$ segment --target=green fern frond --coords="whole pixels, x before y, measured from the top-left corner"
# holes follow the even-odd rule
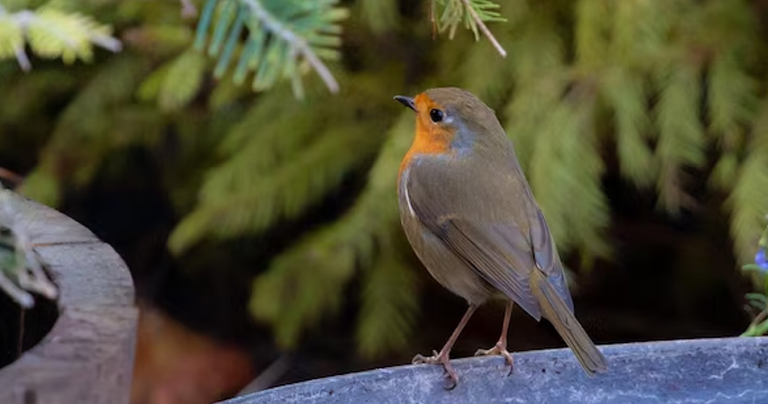
[[[156,99],[162,111],[171,112],[177,111],[184,107],[194,98],[202,84],[205,72],[206,62],[204,55],[194,49],[190,49],[165,64],[149,75],[139,88],[137,94],[143,100]]]
[[[709,181],[710,185],[717,189],[725,191],[730,191],[737,180],[740,166],[739,158],[735,152],[724,152],[719,158],[714,167],[710,176]]]
[[[700,168],[705,161],[704,149],[707,144],[699,116],[700,90],[699,67],[688,64],[678,64],[656,79],[660,90],[660,100],[656,106],[655,119],[658,130],[658,141],[656,153],[660,168],[658,184],[661,205],[669,212],[674,213],[682,206],[692,203],[684,189],[683,168]]]
[[[396,249],[386,249],[380,253],[373,267],[368,270],[363,279],[363,285],[360,295],[362,302],[358,320],[356,334],[359,350],[364,357],[372,358],[388,351],[403,348],[407,343],[415,319],[415,315],[418,309],[417,290],[417,281],[412,269],[403,261]]]
[[[340,293],[354,273],[356,266],[366,268],[374,264],[376,247],[389,242],[394,231],[399,231],[399,224],[396,195],[397,169],[412,140],[413,132],[413,113],[406,110],[393,126],[369,175],[367,186],[350,211],[333,223],[312,233],[293,247],[275,259],[266,273],[255,280],[250,305],[251,311],[255,317],[271,324],[275,331],[278,342],[284,346],[292,346],[298,341],[301,331],[316,323],[324,315],[338,307]],[[392,302],[392,304],[404,307],[405,303]],[[309,290],[306,294],[298,293],[305,288]]]
[[[180,252],[207,235],[222,238],[229,238],[245,234],[259,233],[282,218],[294,218],[340,184],[346,173],[359,166],[377,148],[379,137],[369,135],[372,128],[363,124],[352,124],[345,127],[339,127],[316,139],[292,160],[291,164],[280,166],[276,171],[258,173],[242,173],[238,178],[245,181],[233,184],[229,192],[223,192],[219,184],[209,181],[202,189],[200,205],[181,222],[170,237],[169,244],[173,251]]]
[[[740,167],[736,176],[735,183],[726,203],[726,207],[731,210],[731,234],[734,240],[734,250],[739,261],[743,264],[753,261],[755,248],[766,224],[765,219],[768,212],[768,100],[763,100],[761,106],[761,113],[753,124],[751,139],[747,149],[748,154],[746,159]]]
[[[742,139],[741,133],[745,124],[751,122],[757,101],[755,92],[757,87],[755,81],[746,71],[742,61],[739,61],[734,53],[726,51],[718,55],[710,66],[708,86],[708,105],[710,121],[709,130],[717,136],[725,150],[733,150],[739,147]]]
[[[511,59],[515,61],[512,65],[515,88],[513,95],[505,110],[507,118],[504,125],[508,135],[513,142],[521,165],[526,171],[530,166],[530,161],[535,149],[540,131],[549,119],[553,110],[560,104],[562,95],[568,83],[567,71],[564,62],[564,47],[560,38],[548,24],[548,19],[535,13],[514,37],[511,48],[513,55]]]
[[[532,189],[550,226],[555,242],[562,251],[573,249],[580,251],[586,262],[596,257],[606,257],[611,253],[602,232],[609,222],[607,202],[600,184],[604,166],[599,154],[597,137],[593,125],[593,100],[580,100],[564,100],[552,111],[548,120],[540,129],[530,162],[529,176]],[[577,93],[571,96],[581,98]]]
[[[672,23],[675,19],[674,5],[670,5],[671,2],[657,1],[641,1],[631,0],[627,1],[613,2],[611,7],[615,7],[613,18],[609,18],[610,22],[604,22],[600,24],[611,23],[611,35],[608,55],[614,63],[632,69],[638,69],[643,72],[648,71],[668,57],[669,47],[669,34]],[[598,52],[603,53],[606,51],[599,49],[591,49]]]
[[[32,67],[25,50],[27,43],[36,56],[52,59],[60,58],[65,64],[70,64],[79,59],[89,63],[92,59],[94,45],[118,53],[122,48],[121,42],[111,36],[110,26],[100,24],[90,17],[79,13],[62,11],[56,7],[54,1],[35,10],[25,10],[9,13],[0,4],[0,59],[15,57],[23,70],[28,71]]]
[[[765,219],[768,208],[768,150],[763,149],[751,152],[739,171],[738,176],[728,201],[728,206],[732,209],[731,226],[731,233],[734,240],[734,249],[737,257],[742,264],[750,262],[754,259],[756,245],[765,226]]]
[[[228,158],[226,162],[213,169],[200,194],[211,195],[229,192],[233,189],[248,184],[252,175],[266,173],[300,154],[307,144],[312,142],[326,129],[324,123],[332,112],[324,106],[300,106],[288,111],[280,101],[288,100],[290,93],[276,89],[268,94],[248,111],[242,121],[235,126],[226,136],[219,149],[221,155]]]
[[[208,41],[207,54],[218,59],[213,75],[218,79],[224,76],[232,63],[236,62],[233,79],[238,84],[243,83],[247,74],[253,72],[252,90],[262,91],[272,87],[282,78],[290,78],[296,98],[303,98],[301,74],[309,68],[315,70],[331,92],[338,92],[338,83],[321,59],[335,59],[339,57],[337,49],[341,41],[340,36],[341,26],[337,23],[348,16],[348,10],[336,6],[338,0],[307,1],[285,0],[208,0],[202,10],[195,41],[196,49],[203,51]],[[241,43],[244,32],[248,39]]]
[[[621,173],[641,187],[650,185],[657,175],[656,167],[652,151],[647,138],[651,130],[651,120],[647,113],[646,103],[647,101],[641,77],[620,68],[613,68],[606,74],[601,83],[601,91],[613,109],[617,127],[616,141]]]
[[[297,114],[301,116],[294,122],[298,124],[309,120],[316,108],[326,104],[322,102],[309,105],[310,103],[295,105],[290,108],[285,107],[294,98],[290,92],[285,90],[284,86],[278,86],[271,91],[260,96],[260,100],[254,104],[246,113],[241,123],[228,132],[222,140],[221,144],[217,151],[220,156],[230,156],[238,153],[254,141],[254,137],[273,136],[279,136],[281,130],[290,130],[292,137],[303,134],[305,130],[303,124],[298,130],[285,126],[290,115]],[[261,161],[273,154],[274,150],[269,150],[255,160]],[[260,128],[257,132],[254,128]],[[267,128],[262,127],[269,124]]]

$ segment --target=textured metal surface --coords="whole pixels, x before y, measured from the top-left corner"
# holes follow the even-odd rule
[[[610,345],[601,347],[608,360],[608,372],[592,378],[587,377],[568,349],[535,351],[514,354],[515,368],[511,375],[504,369],[502,358],[492,357],[459,359],[453,362],[460,379],[457,387],[450,391],[443,389],[441,367],[432,365],[402,366],[322,379],[275,388],[223,401],[228,404],[297,403],[309,404],[394,403],[534,403],[538,404],[599,403],[624,404],[666,403],[713,404],[768,403],[768,338],[726,338]]]
[[[127,404],[129,399],[138,313],[134,305],[133,284],[129,271],[117,253],[108,245],[100,241],[86,228],[62,214],[39,204],[15,197],[13,208],[18,212],[20,225],[31,240],[47,267],[60,292],[58,303],[60,314],[52,329],[42,341],[8,366],[0,368],[0,404]]]

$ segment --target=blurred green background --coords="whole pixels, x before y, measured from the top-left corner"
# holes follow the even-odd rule
[[[193,332],[239,348],[258,372],[286,352],[291,359],[272,385],[404,362],[440,347],[463,312],[464,303],[439,287],[422,268],[402,235],[396,201],[396,170],[413,137],[413,114],[391,99],[394,94],[412,95],[434,86],[460,86],[473,92],[495,109],[512,141],[568,268],[578,317],[597,343],[739,335],[757,313],[745,307],[744,294],[761,285],[739,269],[754,259],[768,206],[768,0],[711,0],[525,0],[471,1],[507,54],[503,58],[486,37],[466,28],[460,0],[234,1],[0,0],[0,161],[5,185],[78,219],[118,250],[131,268],[142,306],[171,316]],[[491,303],[474,317],[454,352],[462,357],[491,344],[498,334],[503,307]],[[510,333],[510,351],[564,346],[549,324],[538,324],[516,309]],[[338,92],[301,56],[309,48],[338,84]],[[135,403],[155,402],[138,394]],[[284,42],[286,29],[296,36]]]

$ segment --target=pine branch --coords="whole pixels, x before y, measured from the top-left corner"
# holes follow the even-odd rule
[[[432,15],[438,14],[436,3],[443,7],[443,10],[436,22],[438,27],[438,31],[442,32],[447,29],[450,31],[449,38],[452,39],[459,24],[463,22],[467,28],[472,30],[477,41],[479,38],[478,29],[485,35],[502,57],[506,57],[507,52],[499,43],[484,23],[486,21],[493,21],[504,22],[508,21],[496,10],[501,6],[489,0],[432,0]]]
[[[748,67],[744,65],[744,61],[739,59],[733,51],[726,50],[717,55],[710,67],[708,86],[708,105],[710,121],[709,130],[715,134],[724,150],[735,150],[741,142],[743,137],[742,130],[745,125],[752,121],[754,114],[754,109],[758,101],[755,93],[757,87],[755,81],[746,71]]]
[[[609,33],[611,20],[613,21],[612,10],[609,3],[603,0],[579,0],[576,5],[575,47],[579,64],[588,68],[604,63],[606,54],[605,50],[609,48]]]
[[[676,213],[681,206],[692,206],[695,201],[684,191],[683,169],[687,167],[692,168],[700,168],[705,161],[704,148],[706,143],[699,115],[700,91],[699,70],[697,66],[686,64],[673,65],[657,79],[657,84],[661,90],[660,99],[656,107],[656,124],[660,133],[655,156],[659,159],[660,173],[658,184],[661,203],[668,212]]]
[[[111,35],[111,27],[98,24],[93,18],[77,13],[69,13],[56,9],[55,6],[47,5],[34,10],[21,10],[10,14],[0,4],[0,59],[15,57],[23,71],[31,70],[31,63],[24,48],[28,44],[35,55],[45,58],[60,58],[68,65],[79,59],[88,62],[92,59],[94,45],[116,53],[122,50],[122,43]]]
[[[734,240],[734,251],[741,264],[751,262],[755,252],[755,246],[760,239],[765,223],[765,216],[768,211],[768,100],[763,99],[761,105],[760,114],[753,124],[750,141],[746,150],[748,154],[745,161],[738,169],[735,179],[735,183],[726,203],[726,207],[731,211],[731,235]]]
[[[201,53],[192,49],[182,53],[159,68],[145,79],[139,88],[137,93],[140,99],[147,100],[156,99],[161,110],[168,112],[178,111],[187,105],[197,94],[202,84],[204,77],[206,59]]]
[[[619,67],[610,70],[605,76],[601,84],[601,90],[613,109],[617,126],[617,150],[622,174],[640,186],[650,185],[657,174],[657,167],[653,158],[653,153],[648,142],[648,136],[651,130],[651,120],[647,113],[646,103],[647,101],[641,78]]]
[[[537,13],[523,23],[523,27],[513,41],[511,48],[515,51],[512,65],[515,91],[505,111],[508,118],[505,123],[506,130],[513,142],[522,167],[528,169],[541,128],[548,122],[552,112],[560,102],[568,82],[567,72],[564,60],[564,47],[562,41],[553,28],[548,18]]]
[[[204,237],[230,238],[246,234],[256,234],[266,229],[281,219],[294,219],[340,184],[345,174],[357,167],[376,149],[378,137],[370,136],[371,127],[364,124],[354,124],[343,127],[338,127],[327,133],[319,136],[288,164],[281,166],[272,172],[238,174],[238,177],[247,181],[230,183],[226,177],[213,177],[204,185],[199,206],[179,224],[170,237],[169,245],[174,252],[181,252]],[[215,181],[225,181],[221,186]],[[243,154],[249,158],[254,156]]]
[[[614,7],[610,31],[610,39],[609,56],[612,64],[645,73],[652,71],[653,67],[667,60],[670,47],[669,39],[672,22],[676,20],[678,14],[674,10],[675,5],[670,2],[656,1],[623,1],[610,4]],[[597,52],[603,52],[599,48]]]
[[[301,331],[316,323],[321,317],[338,307],[340,291],[344,288],[358,266],[366,270],[377,261],[376,250],[389,243],[394,232],[399,231],[399,225],[396,196],[392,190],[396,188],[397,168],[412,139],[413,123],[413,112],[405,111],[393,126],[377,160],[370,172],[367,186],[350,211],[332,224],[312,233],[276,259],[265,274],[255,280],[250,304],[251,312],[258,318],[271,324],[276,331],[278,342],[284,346],[292,346],[298,341]],[[397,307],[409,307],[407,301],[388,303]],[[397,324],[408,325],[407,319],[394,320]],[[407,333],[407,330],[392,330],[396,333]],[[411,299],[410,295],[404,294],[400,298]],[[308,290],[305,295],[298,292]],[[387,251],[379,250],[386,255]]]
[[[558,248],[564,251],[575,249],[581,251],[585,260],[597,257],[607,257],[610,252],[602,232],[609,222],[607,202],[601,188],[601,178],[604,166],[598,151],[598,143],[593,124],[593,106],[595,101],[590,94],[591,90],[586,83],[579,83],[574,89],[570,100],[564,100],[552,111],[548,120],[538,133],[535,148],[531,157],[529,176],[532,189],[548,222]]]
[[[738,259],[742,263],[751,262],[755,254],[755,247],[765,225],[764,219],[768,208],[768,150],[754,150],[749,156],[740,169],[732,192],[726,205],[732,209],[731,222],[731,234],[734,240],[734,249]]]
[[[275,84],[280,76],[290,78],[296,98],[303,98],[303,87],[300,78],[303,69],[301,62],[307,63],[320,77],[332,93],[338,92],[338,83],[321,59],[334,59],[338,57],[336,49],[339,45],[341,28],[337,23],[348,15],[347,9],[334,7],[338,0],[327,0],[312,2],[280,0],[208,0],[202,11],[194,47],[202,51],[216,10],[217,15],[207,52],[209,56],[219,58],[213,76],[221,78],[233,60],[238,44],[240,51],[233,79],[238,84],[243,82],[248,72],[255,72],[252,88],[256,92],[270,88]],[[248,30],[248,38],[244,44],[239,43],[244,28]]]

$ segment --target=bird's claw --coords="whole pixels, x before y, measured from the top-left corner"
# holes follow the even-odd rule
[[[502,356],[505,360],[506,364],[510,367],[509,374],[511,374],[513,370],[513,359],[511,354],[501,343],[497,343],[495,346],[489,349],[479,349],[475,352],[475,356],[498,355]]]
[[[440,357],[439,353],[435,350],[433,350],[433,355],[429,357],[426,357],[420,354],[415,355],[413,359],[412,360],[412,364],[432,364],[439,363],[440,361]]]
[[[443,366],[445,373],[446,385],[444,386],[446,390],[452,390],[458,385],[458,376],[450,363],[449,356],[446,354],[439,353],[435,350],[433,350],[433,355],[428,357],[418,354],[412,359],[412,364],[440,364]]]

